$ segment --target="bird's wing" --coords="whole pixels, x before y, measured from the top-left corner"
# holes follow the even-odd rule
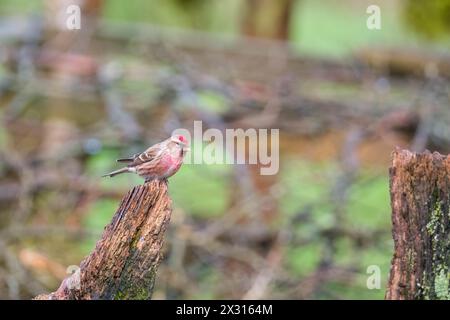
[[[133,167],[141,164],[147,162],[151,161],[157,157],[161,153],[162,149],[160,143],[149,148],[143,152],[139,154],[138,154],[133,158],[131,163],[128,164],[129,167]]]
[[[139,154],[134,154],[133,156],[126,158],[122,158],[115,160],[118,162],[131,162],[135,160],[137,156],[141,155],[138,153]]]

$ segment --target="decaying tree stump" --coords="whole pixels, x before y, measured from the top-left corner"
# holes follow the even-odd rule
[[[426,152],[417,154],[404,150],[397,149],[393,155],[393,164],[390,170],[390,186],[394,244],[395,250],[392,262],[388,287],[386,294],[386,299],[450,299],[449,287],[450,267],[450,156],[443,156],[437,153]]]
[[[97,243],[95,249],[81,264],[79,269],[69,277],[64,280],[58,290],[50,294],[43,294],[34,299],[151,299],[156,272],[161,260],[161,250],[165,231],[169,222],[171,214],[171,201],[168,195],[166,182],[153,181],[133,188],[123,199],[110,224],[106,226],[101,238]]]

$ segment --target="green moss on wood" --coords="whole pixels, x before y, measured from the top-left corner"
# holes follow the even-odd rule
[[[113,299],[116,300],[148,300],[152,297],[154,283],[156,276],[156,269],[151,269],[138,281],[132,282],[122,281]]]
[[[449,271],[450,259],[450,235],[448,221],[448,215],[450,210],[446,209],[443,202],[439,201],[434,201],[435,204],[430,214],[429,221],[426,226],[427,235],[431,244],[431,252],[429,258],[431,259],[430,268],[429,268],[423,272],[421,281],[417,285],[419,289],[418,297],[424,299],[441,299],[450,300],[449,285],[450,275]]]
[[[114,300],[146,300],[150,299],[151,295],[151,289],[143,287],[133,287],[135,288],[130,288],[130,291],[124,290],[125,291],[120,291],[115,295]]]
[[[436,233],[441,227],[440,220],[441,222],[442,213],[441,208],[441,204],[440,202],[435,205],[435,206],[431,213],[431,215],[430,220],[426,226],[427,232],[429,236],[433,237]]]
[[[450,300],[449,284],[450,276],[450,275],[446,270],[442,269],[439,274],[436,275],[434,286],[437,299],[442,300]]]

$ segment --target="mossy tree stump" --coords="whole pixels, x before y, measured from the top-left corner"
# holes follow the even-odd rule
[[[450,299],[449,289],[450,269],[450,156],[443,156],[437,153],[426,152],[417,154],[404,150],[397,149],[393,154],[393,164],[390,170],[390,188],[392,212],[394,247],[394,255],[392,261],[386,299]]]
[[[171,201],[168,194],[166,181],[153,181],[143,185],[135,187],[124,197],[110,224],[106,226],[101,238],[97,243],[93,252],[80,264],[80,268],[73,274],[64,280],[56,292],[40,295],[34,299],[151,299],[156,272],[160,262],[164,235],[171,216]]]

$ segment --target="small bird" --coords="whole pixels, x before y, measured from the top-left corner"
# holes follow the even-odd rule
[[[146,182],[157,179],[158,180],[165,180],[175,174],[181,168],[185,154],[189,151],[187,139],[182,135],[174,135],[169,138],[161,142],[150,147],[142,153],[136,154],[131,157],[119,159],[116,161],[128,163],[127,167],[122,168],[104,175],[102,177],[112,177],[119,174],[127,172],[137,173],[140,176],[144,178]]]

